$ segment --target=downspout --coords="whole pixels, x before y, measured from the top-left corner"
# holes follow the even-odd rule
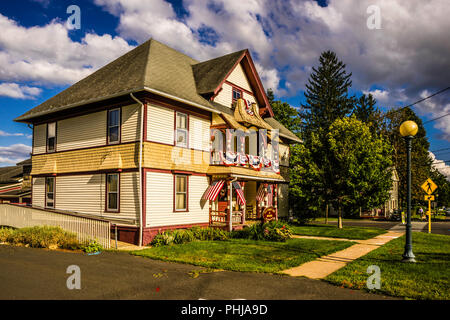
[[[144,115],[144,104],[133,95],[133,93],[130,93],[131,98],[137,102],[140,106],[141,113],[140,116],[140,138],[139,155],[139,159],[138,163],[139,167],[139,184],[140,188],[139,197],[139,246],[142,246],[143,238],[143,220],[142,222],[143,216],[143,191],[142,162],[143,140]]]

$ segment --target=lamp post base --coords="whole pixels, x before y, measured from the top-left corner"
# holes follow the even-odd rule
[[[416,262],[414,254],[411,251],[410,253],[406,253],[401,257],[403,257],[402,262],[414,263]]]

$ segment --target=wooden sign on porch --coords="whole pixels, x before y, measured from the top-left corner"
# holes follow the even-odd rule
[[[276,213],[275,208],[271,207],[267,207],[263,212],[263,216],[264,222],[268,222],[276,219]]]

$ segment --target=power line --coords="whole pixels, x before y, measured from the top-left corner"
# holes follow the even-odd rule
[[[450,89],[450,86],[449,86],[434,93],[413,103],[403,107],[401,107],[397,109],[392,111],[393,112],[398,112],[408,107],[409,107],[413,106],[417,104],[433,97],[446,91]]]
[[[446,148],[445,148],[429,151],[434,153],[447,150],[450,150],[450,147]]]
[[[429,120],[426,121],[421,124],[424,124],[440,119],[449,115],[450,115],[450,113],[448,113],[446,114],[433,119]]]

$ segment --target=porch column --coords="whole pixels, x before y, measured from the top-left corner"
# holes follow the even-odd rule
[[[246,208],[246,202],[243,206],[242,215],[242,221],[241,219],[242,224],[245,224]],[[242,182],[242,191],[244,195],[245,198],[245,182]]]
[[[274,188],[273,189],[274,193],[273,198],[274,196],[274,204],[275,210],[276,220],[278,220],[278,205],[277,207],[278,203],[278,184],[274,184]]]
[[[228,228],[231,233],[232,230],[232,216],[233,212],[232,203],[232,183],[230,179],[229,184],[229,202],[228,209],[229,207],[228,224]]]
[[[260,218],[259,211],[259,202],[260,201],[256,200],[256,218],[258,219]],[[259,186],[257,182],[256,184],[256,192],[258,192],[259,188]]]

